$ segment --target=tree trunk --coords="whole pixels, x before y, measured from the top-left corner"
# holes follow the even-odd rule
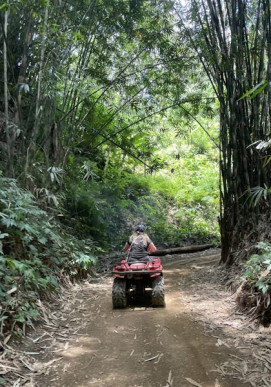
[[[163,256],[169,254],[177,254],[192,253],[206,250],[216,246],[210,244],[206,244],[204,245],[196,245],[181,247],[165,249],[166,250],[157,250],[156,252],[150,253],[148,254],[151,256]]]

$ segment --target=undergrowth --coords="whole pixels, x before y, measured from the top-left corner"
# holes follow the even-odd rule
[[[171,177],[135,175],[126,172],[117,179],[107,179],[103,181],[76,181],[68,181],[66,188],[66,199],[64,206],[70,215],[69,219],[63,219],[81,235],[90,235],[106,248],[121,249],[129,234],[137,223],[143,223],[147,226],[147,230],[154,242],[161,246],[176,246],[186,243],[195,243],[208,242],[219,243],[219,233],[217,220],[218,210],[218,199],[207,196],[207,190],[198,193],[197,199],[193,200],[193,195],[185,194],[185,187],[182,187],[180,181]]]
[[[254,247],[257,249],[257,253],[253,254],[244,265],[244,271],[242,277],[243,282],[237,293],[237,300],[240,306],[253,318],[257,318],[264,324],[270,323],[271,317],[271,244],[264,242],[260,242]]]
[[[76,278],[81,278],[86,276],[95,259],[93,252],[95,247],[92,239],[81,241],[68,232],[52,217],[46,212],[38,207],[34,197],[31,193],[20,188],[14,179],[0,178],[0,292],[0,335],[3,336],[15,330],[21,334],[27,325],[31,325],[39,316],[38,302],[40,298],[48,298],[51,291],[58,290],[61,279],[66,275]]]

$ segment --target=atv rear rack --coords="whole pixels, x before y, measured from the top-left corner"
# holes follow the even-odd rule
[[[112,274],[123,275],[128,275],[133,274],[131,275],[143,274],[150,275],[156,273],[162,273],[162,270],[127,270],[123,271],[112,271]]]
[[[114,264],[115,266],[120,265],[127,264],[131,265],[138,264],[143,264],[152,263],[154,259],[152,257],[151,260],[147,260],[146,258],[146,260],[136,261],[124,261],[124,260],[120,262],[114,262]]]

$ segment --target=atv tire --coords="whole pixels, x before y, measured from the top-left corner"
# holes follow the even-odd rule
[[[154,306],[163,307],[165,306],[164,287],[164,277],[160,275],[152,280],[152,305]]]
[[[125,308],[127,305],[126,284],[126,279],[118,278],[114,278],[112,293],[112,296],[113,308]]]

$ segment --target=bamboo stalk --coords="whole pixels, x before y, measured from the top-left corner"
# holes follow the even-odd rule
[[[6,134],[7,148],[7,167],[8,175],[13,176],[12,144],[12,140],[10,131],[9,120],[9,113],[8,90],[8,76],[7,72],[8,67],[7,52],[7,42],[8,20],[8,10],[6,10],[4,16],[4,28],[3,51],[3,67],[4,89],[4,118]]]
[[[40,120],[40,109],[41,89],[43,74],[45,53],[46,43],[45,43],[47,27],[48,19],[48,12],[49,14],[48,3],[45,8],[44,15],[43,31],[42,35],[41,52],[39,70],[38,78],[37,93],[36,102],[35,115],[35,119],[33,131],[33,137],[34,143],[35,143],[38,132],[38,128]]]

